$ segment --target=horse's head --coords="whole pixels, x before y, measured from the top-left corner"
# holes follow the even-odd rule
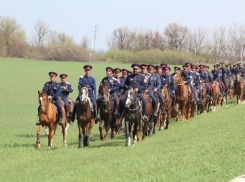
[[[173,75],[174,81],[174,82],[178,84],[182,84],[183,80],[181,76],[181,73],[175,73],[174,77]]]
[[[106,85],[102,84],[100,87],[100,91],[102,98],[103,103],[107,103],[109,100],[109,98],[110,94],[108,89],[108,85]]]
[[[131,107],[129,106],[132,105],[135,101],[136,103],[136,98],[137,98],[136,94],[133,88],[132,87],[128,89],[125,94],[127,98],[125,103],[125,107],[127,108]]]
[[[41,113],[45,113],[46,106],[48,101],[48,96],[46,92],[44,91],[39,91],[38,89],[38,98],[39,104],[41,107],[40,113],[41,111]]]
[[[241,73],[237,73],[236,75],[236,79],[238,83],[241,82],[243,82],[243,80],[241,76]]]
[[[88,91],[87,87],[82,87],[80,90],[79,96],[81,104],[86,104],[84,103],[88,102],[89,97],[88,96]]]

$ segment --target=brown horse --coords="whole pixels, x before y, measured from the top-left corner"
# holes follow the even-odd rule
[[[237,100],[237,104],[241,104],[243,101],[244,84],[244,80],[241,76],[241,73],[237,74],[236,75],[236,79],[237,81],[235,89],[236,89]]]
[[[78,148],[81,148],[82,146],[81,141],[83,136],[83,146],[85,147],[90,145],[90,141],[91,131],[94,124],[94,119],[93,114],[91,108],[91,104],[92,104],[88,96],[88,90],[85,86],[80,89],[80,93],[79,98],[80,98],[79,103],[77,106],[77,115],[79,134],[79,144]]]
[[[160,123],[159,130],[162,130],[164,125],[165,125],[164,129],[168,129],[169,121],[170,116],[172,112],[172,99],[168,90],[167,85],[162,88],[161,87],[161,92],[164,100],[165,106],[166,114],[163,114],[160,109],[160,121],[159,119]],[[155,126],[154,124],[154,129],[153,133],[155,130],[156,124]]]
[[[111,139],[113,139],[117,127],[116,124],[116,120],[117,120],[114,114],[115,109],[113,100],[112,99],[112,95],[111,97],[107,86],[102,84],[100,87],[100,91],[102,96],[102,100],[100,102],[100,117],[101,119],[99,127],[100,133],[100,139],[106,141],[109,130],[111,127]],[[103,120],[104,122],[104,126],[105,132],[103,137]]]
[[[206,112],[207,108],[207,104],[209,101],[209,99],[207,97],[207,89],[208,89],[202,79],[200,82],[200,86],[202,93],[202,99],[203,103],[202,107],[201,105],[198,105],[199,108],[198,109],[199,114],[204,113]]]
[[[233,77],[230,77],[229,80],[229,86],[228,93],[229,99],[233,99],[234,97],[234,88],[235,90],[234,86],[234,82]]]
[[[176,102],[177,103],[176,105],[177,113],[178,113],[179,109],[181,112],[181,121],[184,121],[189,119],[191,110],[191,102],[189,100],[189,92],[187,87],[180,74],[181,73],[174,75],[174,79],[176,83],[179,86],[177,87]],[[178,114],[177,114],[176,119],[176,121],[180,121],[179,120]]]
[[[48,141],[48,147],[51,148],[52,144],[52,138],[54,137],[56,130],[58,119],[58,118],[56,115],[55,107],[48,98],[48,96],[46,92],[44,91],[38,91],[38,98],[40,107],[39,116],[39,125],[37,133],[37,147],[39,148],[41,147],[40,142],[40,133],[43,127],[46,126],[49,128]],[[66,146],[66,138],[65,134],[66,120],[65,110],[63,106],[62,108],[63,116],[63,122],[61,126],[62,127],[63,141],[63,146]],[[54,134],[53,132],[54,130]]]
[[[219,108],[222,103],[222,99],[220,90],[219,85],[219,83],[215,81],[213,81],[214,97],[215,97],[211,102],[210,100],[210,105],[209,103],[211,111],[215,111],[219,109]]]
[[[142,136],[142,140],[146,139],[145,138],[145,136],[150,135],[151,128],[152,126],[153,118],[153,114],[152,101],[151,103],[150,98],[147,92],[144,92],[143,95],[146,101],[146,115],[148,119],[147,121],[143,122],[142,127],[142,132],[143,132]],[[147,133],[148,131],[148,126],[149,128],[149,133]],[[148,125],[150,124],[151,126]]]

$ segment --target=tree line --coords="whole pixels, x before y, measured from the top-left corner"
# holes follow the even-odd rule
[[[139,28],[120,27],[113,30],[106,40],[106,44],[108,48],[108,52],[99,51],[91,53],[89,46],[89,39],[84,36],[79,44],[74,41],[73,37],[63,32],[59,32],[50,28],[51,27],[41,20],[37,21],[33,28],[31,38],[26,38],[26,32],[18,22],[13,18],[0,16],[0,57],[14,57],[45,60],[68,61],[84,61],[124,62],[127,63],[137,62],[148,63],[154,63],[165,62],[171,64],[181,64],[188,61],[199,63],[229,62],[234,63],[238,61],[244,61],[245,51],[245,25],[235,23],[231,24],[228,28],[224,27],[219,27],[211,30],[201,27],[191,30],[186,26],[175,23],[170,23],[165,27],[163,31],[144,30]]]

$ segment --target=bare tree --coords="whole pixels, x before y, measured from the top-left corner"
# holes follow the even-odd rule
[[[81,41],[80,46],[82,48],[89,49],[90,44],[89,39],[85,36],[84,35]]]
[[[44,47],[44,42],[47,35],[50,31],[50,29],[48,25],[41,20],[38,20],[35,26],[34,25],[34,30],[33,34],[35,37],[36,46],[39,48],[40,47]]]

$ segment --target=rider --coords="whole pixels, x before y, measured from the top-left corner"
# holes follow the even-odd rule
[[[163,71],[161,66],[156,66],[156,74],[160,76],[163,74]]]
[[[143,121],[147,121],[148,119],[146,115],[146,101],[143,95],[143,93],[146,89],[146,85],[144,81],[144,76],[141,74],[139,74],[140,70],[140,65],[138,64],[132,64],[131,66],[133,69],[133,74],[128,76],[125,81],[124,87],[124,91],[125,90],[130,87],[134,88],[135,92],[137,93],[137,97],[139,97],[143,104],[143,109],[142,107],[143,113],[143,118],[142,116]],[[124,108],[125,103],[126,99],[126,97],[125,92],[121,97],[119,111],[120,115],[121,115]]]
[[[204,82],[207,89],[207,98],[210,98],[211,100],[213,99],[212,94],[213,96],[212,92],[212,88],[210,84],[209,83],[208,74],[205,70],[204,72],[205,68],[205,65],[200,64],[199,67],[200,68],[199,72],[198,72],[200,76],[200,80],[204,80],[202,81]]]
[[[185,63],[185,65],[181,66],[185,69],[181,72],[181,78],[182,76],[183,80],[189,89],[190,90],[191,98],[192,102],[196,102],[194,100],[194,90],[191,83],[193,79],[193,71],[191,71],[191,68],[192,64],[190,63]]]
[[[119,88],[116,93],[120,95],[122,95],[124,83],[126,78],[122,77],[120,77],[120,75],[122,71],[120,68],[116,68],[113,70],[114,74],[114,79],[115,77],[118,83]],[[126,76],[127,74],[127,72],[125,71],[123,72],[126,72]],[[124,68],[123,70],[125,70]]]
[[[166,112],[164,105],[164,101],[162,95],[160,91],[161,85],[161,80],[160,76],[155,74],[154,72],[155,66],[153,65],[148,65],[148,71],[151,75],[149,80],[149,84],[147,90],[150,97],[152,98],[154,97],[156,104],[154,105],[153,103],[154,113],[155,118],[157,115],[157,99],[155,95],[154,96],[153,92],[157,94],[159,99],[162,106],[162,109],[163,113],[167,113]]]
[[[96,95],[96,82],[94,77],[90,75],[92,67],[91,65],[86,65],[83,67],[85,70],[85,75],[79,78],[78,87],[79,92],[82,87],[86,87],[88,90],[88,96],[93,104],[93,112],[95,120],[95,124],[96,123],[100,120],[99,119],[97,116],[97,112]],[[79,103],[79,96],[78,96],[75,102],[74,109],[73,108],[72,119],[71,117],[72,122],[74,122],[76,111],[77,104]]]
[[[213,81],[215,81],[219,83],[219,86],[222,98],[225,94],[224,91],[225,91],[225,87],[221,79],[222,75],[222,70],[219,69],[220,65],[219,64],[215,64],[214,66],[214,70],[212,70],[213,77]]]
[[[61,74],[60,76],[61,80],[61,84],[60,82],[61,88],[61,99],[64,103],[66,112],[68,113],[69,109],[70,111],[70,106],[68,100],[69,93],[72,93],[73,91],[73,89],[70,83],[66,82],[67,74]]]
[[[61,87],[60,83],[59,83],[55,81],[56,77],[58,74],[55,72],[49,72],[50,80],[50,81],[45,83],[43,89],[47,94],[48,95],[48,99],[53,101],[53,103],[57,106],[58,110],[59,120],[59,124],[62,124],[63,115],[62,111],[62,107],[59,98],[61,94]],[[39,125],[39,122],[35,124]]]
[[[115,106],[115,110],[114,115],[117,117],[119,117],[118,108],[119,108],[119,104],[118,97],[116,95],[117,92],[119,92],[119,88],[120,84],[119,86],[117,79],[114,77],[113,76],[113,68],[109,67],[107,67],[106,70],[106,74],[107,76],[103,78],[101,82],[100,83],[101,86],[102,84],[108,87],[108,90],[110,94],[113,98],[114,106]],[[100,89],[99,91],[99,95],[97,99],[97,104],[99,109],[100,104],[100,100],[102,96],[101,97]]]
[[[176,112],[176,97],[175,93],[177,89],[174,82],[174,78],[170,75],[171,68],[167,66],[168,67],[164,67],[164,72],[161,76],[161,80],[162,86],[163,88],[166,84],[167,86],[168,92],[169,92],[172,99],[173,108]]]
[[[196,92],[194,93],[196,97],[197,102],[201,105],[203,104],[202,97],[202,91],[199,85],[200,83],[200,76],[198,72],[195,70],[197,70],[197,66],[196,65],[192,65],[193,77],[193,84],[196,90],[199,91],[198,94]]]

